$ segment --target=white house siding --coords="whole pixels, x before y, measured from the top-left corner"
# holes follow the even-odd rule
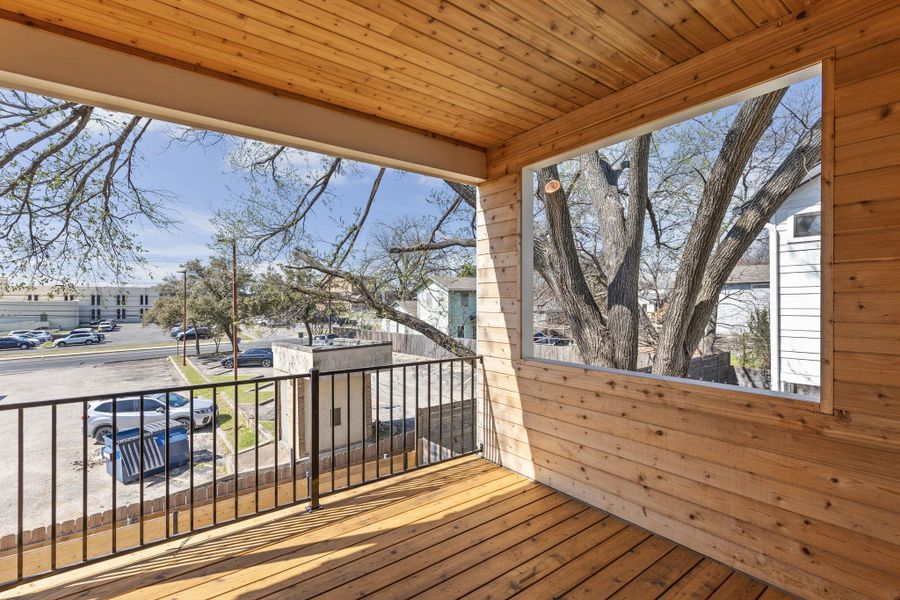
[[[449,295],[446,289],[432,282],[417,294],[417,308],[419,318],[435,327],[444,333],[448,333],[449,323]]]
[[[740,286],[726,286],[720,295],[716,323],[716,331],[718,335],[738,335],[746,332],[749,319],[755,309],[765,308],[769,307],[769,289],[763,284],[756,284],[752,287],[747,287],[748,283]]]
[[[474,278],[436,278],[419,291],[415,303],[399,303],[394,306],[405,313],[412,314],[448,335],[459,338],[474,339],[475,329],[476,295],[474,289]],[[418,333],[388,319],[382,319],[382,331],[394,333]],[[403,306],[410,304],[414,306]]]
[[[780,391],[792,391],[793,385],[801,386],[798,391],[810,393],[808,386],[820,387],[821,383],[820,343],[821,335],[821,237],[794,238],[794,219],[797,214],[820,212],[821,208],[820,197],[820,179],[816,173],[789,197],[773,218],[770,230],[772,249],[771,256],[772,282],[771,315],[779,317],[772,322],[773,388]]]

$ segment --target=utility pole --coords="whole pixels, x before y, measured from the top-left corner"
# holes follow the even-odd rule
[[[236,382],[238,378],[238,326],[237,321],[238,317],[237,300],[237,252],[236,239],[232,239],[232,336],[233,346],[232,351],[233,357],[233,377]],[[235,409],[237,409],[237,398],[235,398]]]
[[[182,337],[182,366],[186,366],[186,355],[187,339],[186,335],[187,327],[187,269],[180,270],[183,276],[183,316],[181,333]]]

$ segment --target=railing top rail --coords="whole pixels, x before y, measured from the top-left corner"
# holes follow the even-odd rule
[[[200,384],[192,384],[151,389],[145,389],[89,395],[65,398],[5,404],[0,404],[0,412],[31,408],[46,407],[106,400],[117,398],[144,396],[156,394],[172,393],[197,391],[215,388],[231,387],[235,385],[258,385],[305,378],[310,377],[309,373],[283,375],[222,382],[212,382]],[[456,362],[482,361],[483,357],[479,355],[398,363],[318,372],[320,377],[333,376],[390,369]]]

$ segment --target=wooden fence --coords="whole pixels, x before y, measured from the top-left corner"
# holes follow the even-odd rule
[[[455,356],[436,344],[428,338],[420,334],[408,334],[345,328],[339,328],[334,331],[340,335],[347,338],[381,342],[390,341],[395,352],[434,359],[451,358]],[[476,348],[476,340],[470,339],[455,338],[457,342],[475,352]]]

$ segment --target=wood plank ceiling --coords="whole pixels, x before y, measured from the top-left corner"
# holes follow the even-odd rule
[[[157,58],[387,120],[480,147],[494,145],[773,21],[799,17],[811,0],[153,0],[0,0],[0,16]]]

